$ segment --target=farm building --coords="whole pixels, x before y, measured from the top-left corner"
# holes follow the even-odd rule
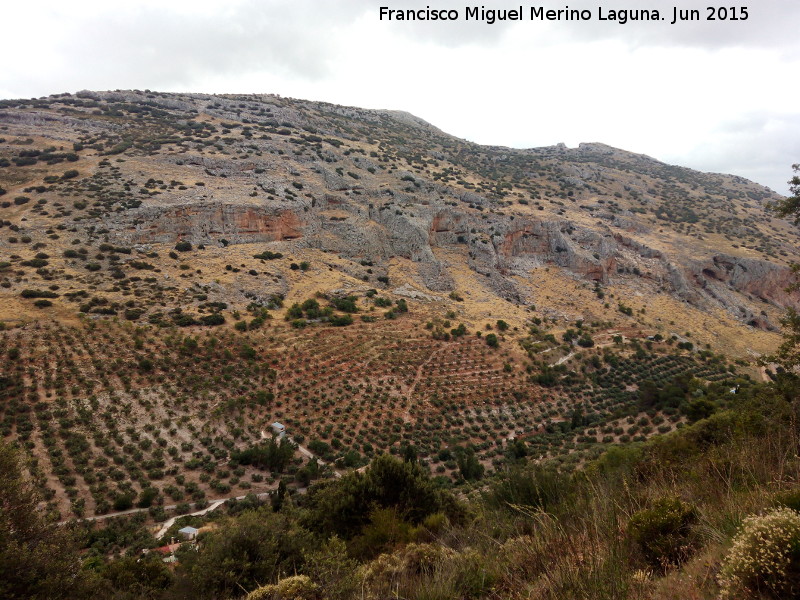
[[[280,438],[282,438],[285,434],[285,427],[282,423],[278,422],[274,422],[271,426],[271,431],[272,429],[273,434]]]
[[[178,532],[184,540],[192,540],[196,538],[198,533],[198,529],[190,526],[182,527]]]

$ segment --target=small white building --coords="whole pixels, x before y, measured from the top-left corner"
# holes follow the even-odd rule
[[[196,538],[198,533],[198,529],[190,526],[182,527],[178,532],[184,540],[192,540]]]
[[[284,437],[285,433],[285,427],[282,423],[278,422],[274,422],[271,426],[271,431],[272,429],[273,434],[280,438]]]

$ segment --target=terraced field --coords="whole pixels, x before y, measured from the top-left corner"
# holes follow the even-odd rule
[[[293,439],[339,469],[358,468],[381,452],[399,453],[410,445],[445,485],[465,479],[458,457],[469,451],[486,470],[498,466],[516,439],[533,455],[560,457],[567,467],[599,453],[604,445],[670,431],[687,420],[678,407],[642,401],[642,382],[666,388],[677,377],[696,377],[708,383],[733,379],[732,367],[718,355],[675,348],[673,341],[623,340],[584,349],[569,341],[532,354],[532,338],[541,338],[545,330],[532,325],[531,331],[498,331],[497,348],[487,344],[488,330],[438,339],[412,314],[400,318],[335,327],[318,322],[299,330],[283,320],[267,320],[259,330],[239,332],[226,328],[165,328],[99,319],[77,325],[37,324],[0,332],[0,347],[7,349],[0,370],[0,433],[24,447],[31,457],[29,469],[52,509],[64,517],[102,514],[132,507],[180,503],[179,512],[216,498],[273,489],[278,479],[299,487],[327,471],[295,451],[269,468],[242,459],[242,451],[265,446],[261,433],[276,419],[284,423]],[[604,333],[585,325],[583,331],[602,337]]]

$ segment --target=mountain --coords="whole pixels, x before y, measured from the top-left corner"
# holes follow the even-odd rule
[[[513,308],[536,305],[558,317],[608,318],[602,302],[574,307],[575,290],[588,285],[654,308],[650,325],[665,330],[668,315],[687,312],[704,342],[719,338],[721,325],[774,331],[777,310],[796,304],[798,298],[784,291],[791,275],[787,265],[796,258],[797,232],[785,222],[770,217],[764,208],[778,197],[768,189],[736,176],[701,173],[596,143],[520,150],[476,145],[448,135],[420,119],[399,111],[369,110],[269,96],[219,96],[118,92],[85,92],[1,103],[3,223],[10,231],[0,239],[2,253],[17,255],[4,274],[7,322],[21,322],[31,317],[30,303],[17,301],[26,276],[9,276],[17,261],[33,260],[37,249],[52,255],[45,270],[66,297],[89,285],[120,306],[119,281],[138,271],[160,270],[159,284],[127,281],[143,319],[153,314],[146,300],[163,299],[163,278],[171,283],[167,307],[195,308],[192,287],[208,288],[208,299],[239,306],[277,294],[291,298],[322,270],[328,287],[399,289],[412,296],[442,299],[453,291],[465,297],[468,318],[524,315]],[[61,256],[75,239],[132,250],[88,273],[82,261]],[[311,263],[313,277],[279,268],[249,275],[253,255],[266,248]],[[165,254],[180,240],[204,249],[190,255],[205,267],[202,273],[183,274]],[[64,319],[70,311],[59,302],[53,312]],[[233,271],[224,265],[235,260],[248,267]],[[30,244],[9,241],[30,238]]]

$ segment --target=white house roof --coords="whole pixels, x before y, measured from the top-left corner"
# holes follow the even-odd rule
[[[188,526],[181,528],[178,533],[196,534],[199,530],[195,528],[190,526]]]

